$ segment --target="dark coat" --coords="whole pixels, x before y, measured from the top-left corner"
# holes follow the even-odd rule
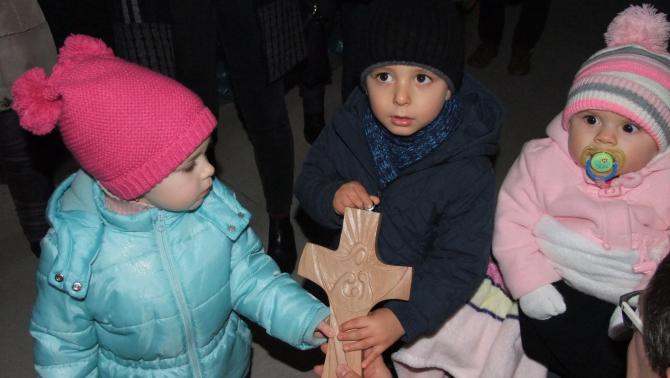
[[[355,90],[329,126],[323,131],[310,150],[296,184],[296,195],[302,207],[315,221],[328,228],[337,229],[342,227],[342,217],[336,214],[332,205],[335,192],[343,183],[354,180],[360,182],[370,194],[378,195],[382,200],[375,210],[382,213],[377,252],[383,261],[395,265],[412,266],[414,270],[410,301],[390,301],[385,304],[399,319],[406,333],[401,340],[408,342],[438,330],[443,323],[468,301],[484,277],[491,246],[496,193],[496,182],[491,160],[496,153],[502,114],[502,108],[497,98],[471,78],[466,77],[459,92],[464,108],[464,122],[439,146],[426,157],[401,171],[399,177],[382,190],[378,183],[378,178],[372,156],[363,131],[362,116],[369,105],[367,97],[359,90]]]

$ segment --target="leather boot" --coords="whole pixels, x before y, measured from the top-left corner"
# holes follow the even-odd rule
[[[268,255],[272,257],[278,265],[281,271],[291,274],[295,267],[297,256],[294,233],[289,217],[275,218],[270,217],[269,226],[268,251]]]

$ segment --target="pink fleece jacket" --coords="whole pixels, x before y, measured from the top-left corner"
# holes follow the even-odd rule
[[[534,227],[543,216],[548,215],[572,230],[586,236],[599,243],[606,249],[633,249],[640,252],[640,260],[635,267],[637,272],[655,270],[655,265],[646,262],[646,251],[667,241],[670,236],[670,151],[658,156],[642,169],[614,179],[609,188],[599,188],[571,158],[568,152],[568,132],[562,128],[560,113],[547,127],[548,138],[538,139],[527,142],[505,178],[499,194],[493,242],[493,250],[511,294],[518,298],[542,286],[562,279],[539,248],[533,233]]]

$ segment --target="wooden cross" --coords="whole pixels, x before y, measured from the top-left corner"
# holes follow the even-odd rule
[[[330,325],[337,330],[341,324],[351,319],[368,314],[372,307],[380,301],[390,299],[408,300],[410,292],[412,268],[406,267],[387,265],[380,261],[376,254],[376,243],[379,226],[380,214],[365,210],[346,208],[340,241],[338,249],[334,251],[308,242],[302,253],[298,269],[298,274],[316,283],[326,291],[331,308]],[[361,376],[361,363],[362,351],[344,352],[340,341],[335,337],[329,339],[322,378],[334,378],[337,366],[344,362]]]

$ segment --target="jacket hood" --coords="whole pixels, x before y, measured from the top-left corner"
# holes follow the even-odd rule
[[[493,158],[497,153],[498,142],[503,116],[503,108],[498,98],[470,76],[465,74],[461,87],[456,94],[461,99],[464,113],[462,122],[442,144],[427,156],[416,164],[407,169],[411,170],[442,163],[446,160],[452,161],[475,156],[486,156]],[[341,134],[357,133],[361,135],[357,138],[357,143],[364,143],[368,151],[367,142],[362,131],[362,122],[363,116],[369,107],[369,101],[367,96],[358,88],[352,92],[344,105],[345,110],[344,115],[347,119],[342,122],[333,122],[336,133]],[[358,149],[352,148],[353,152]],[[345,140],[352,138],[341,138]]]
[[[40,271],[46,272],[49,284],[75,298],[81,299],[85,298],[87,293],[91,274],[91,266],[97,256],[104,229],[102,219],[97,215],[95,203],[95,194],[93,190],[94,180],[83,172],[79,172],[72,175],[59,185],[49,200],[47,215],[53,229],[67,228],[67,232],[54,233],[59,252],[55,259],[49,261],[45,258],[40,258]],[[42,243],[48,242],[53,231],[49,231]]]

